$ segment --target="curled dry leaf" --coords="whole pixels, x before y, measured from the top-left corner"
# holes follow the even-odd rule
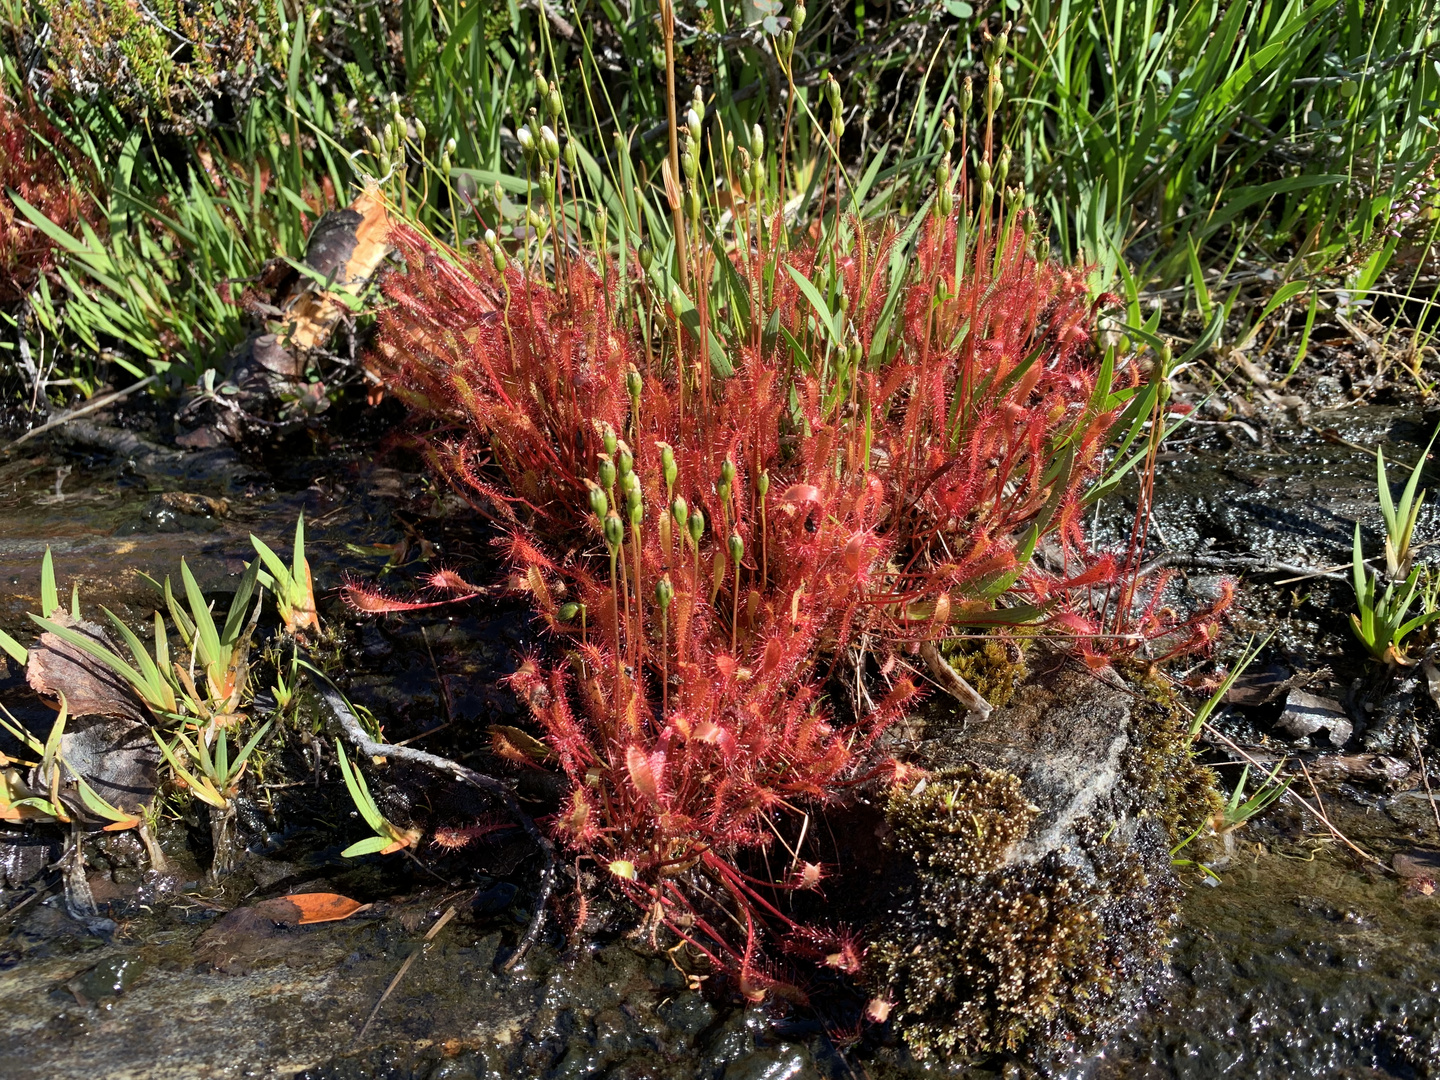
[[[121,718],[138,724],[150,722],[142,703],[124,679],[101,663],[47,630],[30,650],[26,673],[28,683],[37,694],[52,700],[65,695],[71,716],[97,715]],[[73,628],[115,654],[124,655],[99,625],[89,622],[74,622],[64,612],[56,612],[53,619],[60,625]]]

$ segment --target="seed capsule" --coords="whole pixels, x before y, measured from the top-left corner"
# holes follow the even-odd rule
[[[608,490],[613,488],[616,478],[616,470],[613,461],[607,454],[600,460],[598,473],[601,485]]]
[[[618,440],[615,432],[612,426],[607,421],[602,428],[602,441],[605,449],[605,453],[613,458],[617,452],[618,444]]]
[[[732,483],[736,474],[736,467],[733,461],[727,457],[722,463],[720,470],[720,482],[727,485]]]
[[[625,477],[633,473],[633,456],[626,443],[620,442],[618,446],[618,453],[616,457],[616,462],[619,474],[623,484]]]
[[[633,364],[626,373],[626,383],[628,392],[637,410],[643,387],[643,378]]]
[[[737,565],[741,562],[744,551],[744,543],[738,532],[732,532],[728,542],[729,553],[731,561]]]
[[[687,502],[682,496],[676,496],[671,505],[671,514],[678,527],[682,530],[687,530],[688,522],[690,514]]]
[[[690,513],[688,527],[692,542],[697,546],[704,533],[705,519],[703,511],[697,506]]]
[[[579,613],[580,605],[573,602],[564,604],[560,607],[557,613],[559,620],[563,622],[571,622]]]
[[[645,241],[638,247],[637,256],[643,271],[648,273],[653,262],[653,250],[649,242]]]
[[[806,20],[807,12],[804,5],[796,5],[792,12],[791,22],[794,32],[798,35],[802,30]]]
[[[673,586],[667,574],[661,577],[655,587],[655,599],[662,612],[667,611],[673,599],[674,593]]]
[[[770,485],[770,480],[768,470],[763,470],[757,479],[757,489],[762,499],[767,496]]]

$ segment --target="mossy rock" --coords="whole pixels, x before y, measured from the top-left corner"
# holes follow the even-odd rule
[[[1126,1015],[1161,960],[1180,892],[1170,864],[1171,826],[1208,804],[1204,775],[1181,767],[1183,729],[1154,711],[1145,693],[1107,681],[1056,655],[1036,662],[1042,672],[985,721],[946,727],[934,722],[915,763],[933,770],[923,781],[891,795],[885,808],[891,846],[898,856],[896,899],[870,944],[869,977],[875,994],[891,1002],[894,1024],[916,1056],[1004,1053],[1100,1038]]]

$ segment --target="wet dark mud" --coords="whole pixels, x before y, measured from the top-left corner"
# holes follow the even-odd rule
[[[1175,570],[1177,597],[1208,600],[1225,574],[1246,578],[1235,629],[1278,633],[1259,663],[1281,691],[1253,690],[1224,709],[1217,724],[1243,745],[1306,755],[1331,818],[1376,862],[1364,863],[1289,799],[1220,845],[1185,852],[1215,869],[1219,885],[1184,870],[1178,918],[1161,929],[1171,949],[1140,997],[1126,1000],[1123,1028],[1096,1048],[990,1057],[968,1066],[912,1058],[888,1026],[855,1032],[812,1010],[745,1010],[716,982],[694,987],[666,954],[616,932],[589,946],[570,942],[563,916],[514,974],[497,974],[530,913],[537,860],[514,830],[460,855],[424,854],[433,875],[402,859],[341,860],[345,814],[333,776],[318,786],[303,739],[274,768],[274,788],[241,812],[246,854],[223,892],[205,882],[206,836],[199,823],[171,822],[162,836],[176,872],[158,881],[129,837],[91,847],[92,884],[113,925],[96,932],[68,918],[53,886],[58,834],[7,849],[0,943],[0,1074],[9,1077],[549,1077],[1144,1077],[1430,1077],[1440,1071],[1440,889],[1427,893],[1423,869],[1440,836],[1402,741],[1367,746],[1375,731],[1408,724],[1435,745],[1435,709],[1423,692],[1400,708],[1349,638],[1346,573],[1353,520],[1361,519],[1370,551],[1378,537],[1372,445],[1403,465],[1416,459],[1430,433],[1413,413],[1363,408],[1195,429],[1168,449],[1158,472],[1155,556]],[[77,579],[87,612],[102,603],[133,621],[148,615],[155,594],[135,572],[175,575],[182,555],[214,597],[233,590],[254,532],[280,550],[303,508],[323,617],[345,627],[341,652],[347,693],[374,713],[386,733],[487,770],[497,765],[474,732],[525,718],[502,681],[537,638],[523,605],[490,601],[402,620],[355,622],[332,594],[347,572],[404,586],[439,564],[486,584],[499,574],[487,526],[460,502],[427,482],[404,449],[381,449],[372,430],[250,457],[219,451],[179,455],[141,422],[131,444],[109,429],[0,460],[0,627],[21,634],[37,593],[39,555],[50,545],[63,592]],[[225,930],[226,913],[279,895],[335,891],[373,906],[340,923]],[[477,820],[493,807],[395,769],[385,809],[428,824]],[[1348,743],[1290,735],[1278,726],[1288,682],[1335,700],[1354,723]],[[1082,811],[1038,825],[1031,836],[1093,865],[1097,840]],[[0,692],[21,718],[41,720],[12,664]],[[537,774],[523,778],[521,800],[539,814],[555,796]],[[1120,500],[1099,526],[1117,536],[1133,509]],[[1227,788],[1238,773],[1221,747],[1206,749]],[[410,955],[414,962],[365,1027],[387,987]],[[452,905],[457,912],[428,945],[423,936]],[[1422,543],[1437,535],[1433,508],[1420,519]]]

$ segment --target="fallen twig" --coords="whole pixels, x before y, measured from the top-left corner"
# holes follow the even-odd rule
[[[514,968],[537,940],[543,927],[546,907],[553,890],[556,873],[553,845],[519,804],[511,788],[499,779],[477,772],[441,756],[409,747],[374,741],[363,729],[345,697],[330,679],[311,665],[306,664],[314,684],[331,711],[344,737],[360,754],[409,762],[448,775],[498,798],[540,849],[545,862],[541,872],[539,893],[531,920],[514,953],[501,967],[506,972]]]
[[[54,418],[44,424],[29,431],[14,440],[5,447],[5,451],[11,450],[35,436],[97,411],[155,382],[159,375],[151,375],[121,390],[96,398],[77,408]]]
[[[425,951],[425,947],[456,914],[456,907],[452,904],[437,920],[424,937],[420,948],[414,950],[409,954],[376,1003],[356,1037],[356,1041],[362,1039],[370,1027],[382,1006],[400,982],[416,958]]]

